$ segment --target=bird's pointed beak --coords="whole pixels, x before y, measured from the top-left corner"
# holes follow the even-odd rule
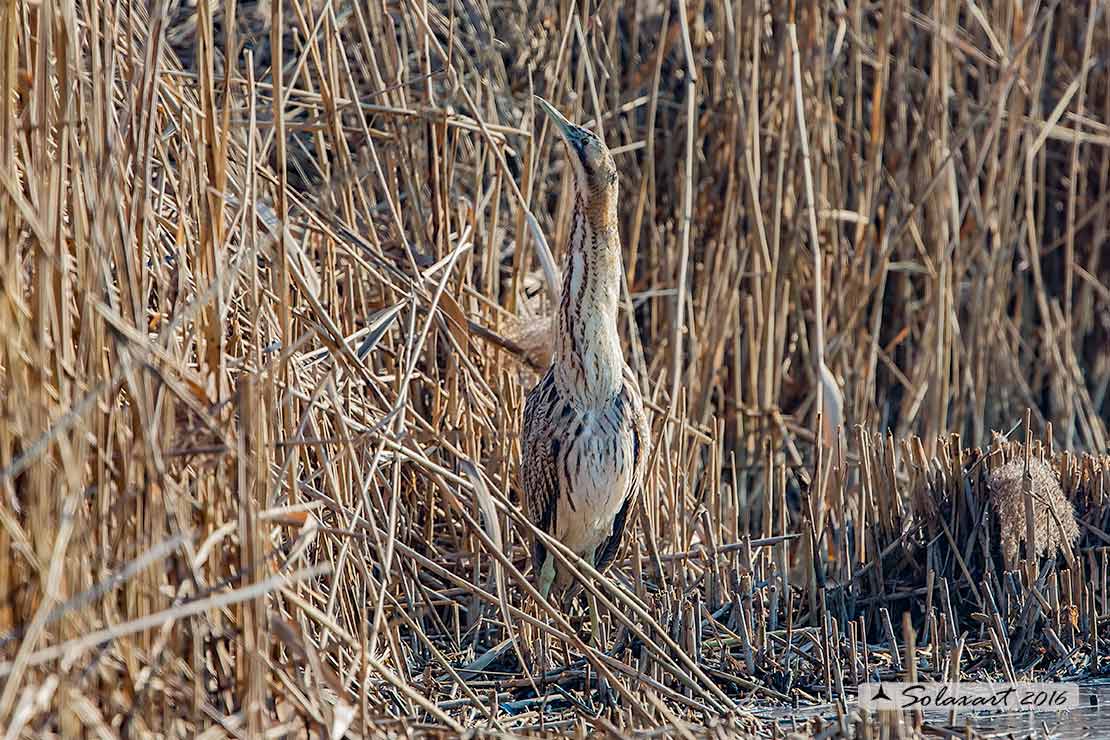
[[[533,96],[536,102],[553,121],[557,130],[566,143],[571,144],[573,137],[573,133],[576,127],[552,105],[540,96]]]

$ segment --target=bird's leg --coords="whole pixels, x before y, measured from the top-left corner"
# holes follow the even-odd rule
[[[541,596],[544,600],[548,599],[555,577],[555,566],[553,554],[548,552],[538,577],[538,589]]]
[[[588,609],[590,614],[591,641],[594,648],[600,652],[605,652],[605,646],[602,640],[600,618],[595,594],[587,588],[587,595]],[[616,702],[616,695],[599,670],[596,681],[599,701],[613,706]]]
[[[590,615],[591,643],[596,650],[603,651],[604,647],[601,640],[600,625],[597,607],[596,598],[592,592],[588,592],[587,596]]]
[[[555,567],[553,554],[549,551],[540,570],[537,580],[537,588],[542,599],[547,603],[555,577]],[[548,637],[545,633],[541,633],[541,647],[542,653],[540,663],[540,672],[543,677],[551,666],[548,654]],[[546,696],[546,685],[543,692]]]
[[[600,651],[604,651],[604,647],[601,641],[599,616],[597,606],[596,598],[592,590],[586,588],[587,601],[587,605],[590,615],[591,641],[594,648]],[[588,561],[592,566],[596,561],[596,550],[589,555]]]

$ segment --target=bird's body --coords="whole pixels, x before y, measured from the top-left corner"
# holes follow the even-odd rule
[[[570,242],[566,250],[561,299],[555,322],[553,364],[527,397],[523,428],[521,474],[527,515],[541,529],[557,539],[600,571],[605,571],[617,553],[630,514],[644,482],[650,432],[640,392],[624,358],[617,329],[618,301],[623,269],[621,248],[616,220],[617,174],[610,153],[594,134],[573,125],[541,100],[563,137],[575,169],[575,202]],[[543,596],[552,591],[566,598],[574,592],[572,575],[560,568],[541,541],[533,547],[534,567]]]
[[[523,477],[529,516],[535,523],[601,572],[610,565],[620,544],[629,511],[642,484],[648,430],[642,402],[633,382],[625,380],[616,396],[597,405],[583,406],[576,403],[573,397],[562,389],[552,368],[528,396],[525,417]],[[555,567],[552,585],[556,594],[568,594],[573,581],[567,572]],[[534,569],[542,577],[549,555],[542,542],[534,546]]]

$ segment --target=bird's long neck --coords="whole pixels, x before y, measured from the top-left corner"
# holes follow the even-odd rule
[[[613,398],[621,390],[624,361],[617,328],[618,303],[622,278],[622,253],[616,219],[615,194],[599,193],[594,197],[580,191],[576,197],[569,244],[566,252],[561,300],[557,320],[555,350],[555,376],[565,392],[585,406],[598,405]]]

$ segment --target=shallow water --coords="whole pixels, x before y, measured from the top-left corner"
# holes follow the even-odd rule
[[[1080,684],[1080,708],[1063,712],[1049,712],[1001,715],[968,716],[969,724],[984,733],[1003,735],[1012,733],[1017,737],[1049,737],[1059,740],[1077,740],[1081,738],[1110,738],[1110,681],[1100,680]]]
[[[983,714],[962,713],[956,715],[956,727],[970,726],[989,737],[1048,738],[1055,740],[1070,740],[1110,738],[1110,679],[1080,682],[1080,707],[1074,710],[999,714]],[[796,709],[778,709],[753,712],[767,719],[777,719],[786,730],[790,728],[792,718],[835,717],[835,708],[829,705]],[[925,722],[936,725],[947,725],[948,711],[925,711]]]

